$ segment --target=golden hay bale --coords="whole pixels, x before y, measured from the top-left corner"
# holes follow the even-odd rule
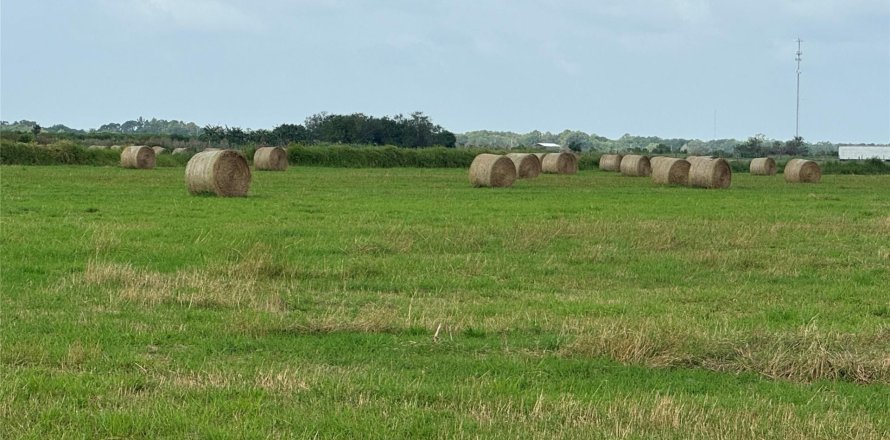
[[[728,188],[731,184],[732,173],[731,168],[728,162],[721,158],[713,159],[709,159],[702,157],[691,157],[686,159],[690,164],[688,184],[693,187],[708,188]]]
[[[188,150],[189,149],[185,148],[179,147],[181,148],[175,148],[172,152],[172,154],[177,155],[183,154],[187,154]]]
[[[769,157],[763,158],[755,158],[750,162],[749,171],[751,175],[759,175],[772,176],[776,174],[776,163],[774,159]]]
[[[667,184],[687,185],[688,181],[691,164],[687,161],[683,159],[663,157],[655,157],[650,160],[652,181],[657,184],[669,185]]]
[[[102,150],[110,148],[108,146],[100,145],[91,145],[86,149],[91,150]]]
[[[153,146],[155,147],[151,147],[157,156],[158,155],[165,153],[167,151],[164,147],[160,146]]]
[[[623,156],[624,155],[618,154],[605,154],[600,157],[599,164],[599,168],[604,171],[620,171],[620,166]]]
[[[505,156],[490,154],[479,154],[474,159],[469,170],[469,181],[476,187],[507,187],[511,186],[516,178],[516,168],[512,160]]]
[[[561,152],[559,153],[549,153],[545,155],[542,161],[542,172],[546,173],[565,174],[575,174],[578,170],[578,158],[573,153]]]
[[[645,177],[651,175],[651,165],[648,157],[640,155],[625,155],[620,162],[620,171],[622,175],[634,177]]]
[[[536,178],[541,172],[541,160],[534,154],[513,153],[505,155],[515,164],[517,174],[517,178],[521,179],[526,178]]]
[[[110,149],[115,150],[122,150],[123,148],[122,146],[118,145],[112,145],[110,148]]]
[[[791,159],[784,168],[784,177],[786,182],[801,183],[818,183],[821,179],[821,168],[816,162],[802,159]]]
[[[285,171],[288,167],[288,160],[286,151],[280,147],[261,147],[256,150],[253,159],[255,168],[258,170],[275,171]]]
[[[203,194],[210,193],[222,196],[245,196],[248,192],[251,180],[251,173],[246,159],[240,154],[233,150],[217,150],[215,151],[204,151],[193,156],[188,162],[185,173],[188,190],[191,194]]]
[[[155,153],[152,148],[145,146],[129,146],[121,152],[120,163],[123,168],[150,169],[155,167]]]

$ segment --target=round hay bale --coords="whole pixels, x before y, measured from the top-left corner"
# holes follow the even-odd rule
[[[651,165],[648,157],[640,155],[625,155],[620,162],[620,171],[622,175],[633,177],[643,177],[650,176],[651,172]]]
[[[201,151],[222,151],[222,149],[220,148],[210,147],[208,147]]]
[[[490,154],[479,154],[474,159],[469,170],[469,181],[476,187],[507,187],[511,186],[516,178],[516,167],[511,159],[505,156]]]
[[[288,167],[288,160],[286,151],[280,147],[261,147],[256,150],[253,159],[255,168],[258,170],[273,171],[285,171]]]
[[[667,185],[671,184],[682,185],[687,185],[688,181],[691,164],[687,160],[675,158],[661,157],[655,157],[650,160],[651,168],[651,177],[653,182],[657,184]]]
[[[123,148],[122,146],[118,145],[113,145],[109,147],[109,148],[113,150],[122,150]]]
[[[686,159],[690,164],[688,184],[693,187],[708,188],[728,188],[731,184],[731,180],[732,174],[730,164],[725,160],[720,158],[714,159],[709,159],[701,157],[693,157],[692,160]]]
[[[121,154],[120,163],[123,168],[146,169],[150,169],[155,167],[155,153],[152,148],[145,146],[130,146],[123,150]]]
[[[512,153],[506,155],[515,165],[518,179],[535,178],[541,173],[541,160],[534,154]]]
[[[245,158],[235,150],[217,150],[215,151],[204,151],[193,156],[189,161],[186,167],[185,174],[188,191],[192,194],[206,194],[210,193],[225,197],[238,196],[245,196],[248,192],[251,180],[251,174],[249,166]]]
[[[546,173],[563,174],[575,174],[578,170],[578,158],[574,154],[563,152],[558,153],[549,153],[545,155],[542,161],[542,172]]]
[[[777,171],[776,163],[774,159],[769,157],[759,158],[752,159],[750,164],[749,169],[750,174],[755,175],[760,175],[771,176],[775,175]]]
[[[810,160],[800,159],[791,159],[784,168],[784,177],[786,182],[799,183],[818,183],[821,179],[821,167],[815,162]]]
[[[179,148],[175,148],[172,152],[173,155],[187,154],[189,149],[181,147]]]
[[[599,164],[599,168],[604,171],[620,171],[620,166],[623,156],[624,155],[618,154],[605,154],[600,157]]]
[[[86,149],[91,150],[102,150],[110,148],[108,146],[100,145],[91,145]]]
[[[165,153],[167,151],[164,147],[160,146],[153,146],[155,147],[151,147],[157,156],[158,155]]]

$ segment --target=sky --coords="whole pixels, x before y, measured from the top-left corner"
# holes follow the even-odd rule
[[[887,143],[890,139],[890,0],[547,0],[78,0],[3,0],[0,6],[0,120],[13,121],[23,119],[84,129],[144,117],[258,129],[302,121],[318,112],[381,116],[422,111],[446,129],[457,133],[483,129],[514,132],[578,130],[612,138],[629,134],[673,138],[746,138],[760,133],[774,139],[789,139],[795,135],[797,38],[803,39],[800,81],[800,134],[808,141]]]

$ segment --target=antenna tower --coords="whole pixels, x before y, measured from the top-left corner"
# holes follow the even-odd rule
[[[800,77],[801,73],[800,64],[802,60],[802,53],[801,46],[802,40],[798,37],[796,41],[798,46],[795,59],[797,63],[797,93],[796,116],[796,121],[795,138],[799,137],[799,121],[800,99]]]

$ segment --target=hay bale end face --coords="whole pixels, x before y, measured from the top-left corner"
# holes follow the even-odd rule
[[[651,165],[648,157],[639,155],[626,155],[621,159],[620,166],[621,175],[633,177],[646,177],[651,175]]]
[[[731,184],[731,180],[732,174],[730,165],[726,160],[718,158],[716,159],[711,159],[700,157],[691,157],[687,159],[690,164],[688,184],[693,187],[706,188],[728,188]]]
[[[653,183],[664,185],[668,185],[672,184],[679,185],[687,185],[688,181],[691,164],[686,160],[677,158],[655,157],[650,160],[651,168],[651,176]]]
[[[151,169],[155,167],[155,153],[152,148],[145,146],[129,146],[123,150],[121,154],[120,163],[123,168],[140,169]]]
[[[512,185],[516,178],[516,167],[513,161],[505,156],[490,154],[479,154],[474,159],[469,170],[469,180],[472,185],[476,187],[508,187]]]
[[[786,165],[784,169],[784,177],[786,182],[797,183],[818,183],[821,179],[821,168],[816,162],[802,159],[791,159]]]
[[[562,152],[558,153],[549,153],[545,155],[542,161],[542,172],[556,174],[575,174],[578,170],[578,157],[571,153]]]
[[[537,155],[533,154],[513,153],[505,155],[515,164],[518,179],[536,178],[542,172],[541,162]]]
[[[604,171],[620,171],[620,166],[623,156],[624,155],[618,154],[605,154],[600,157],[599,164],[599,168]]]
[[[774,159],[769,157],[759,158],[752,159],[750,164],[749,169],[750,174],[755,175],[772,176],[776,174],[777,170],[776,163]]]
[[[213,194],[226,197],[243,196],[247,195],[251,180],[251,173],[246,159],[236,151],[230,150],[218,150],[214,151],[204,151],[193,156],[187,164],[185,174],[188,191],[192,194]]]
[[[285,171],[288,167],[288,160],[286,151],[280,147],[261,147],[255,151],[253,160],[255,168],[258,170],[269,171]]]

